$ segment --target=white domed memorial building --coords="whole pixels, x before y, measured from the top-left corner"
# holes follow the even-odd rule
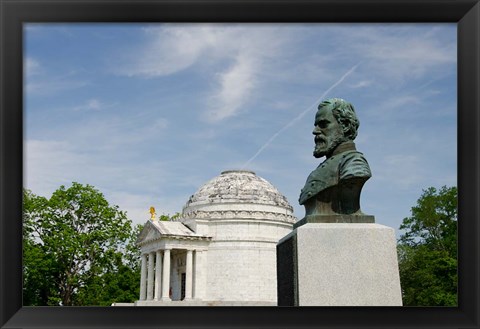
[[[139,306],[182,305],[277,305],[276,254],[276,246],[279,240],[292,231],[293,223],[297,220],[293,215],[293,209],[284,196],[271,184],[251,171],[239,170],[223,172],[205,184],[187,201],[179,218],[172,221],[149,220],[145,225],[137,240],[142,255],[140,299],[134,304]]]

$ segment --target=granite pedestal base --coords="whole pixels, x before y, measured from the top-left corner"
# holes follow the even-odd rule
[[[297,228],[308,223],[375,223],[375,218],[371,215],[360,214],[362,215],[346,215],[336,214],[334,215],[307,215],[302,219],[294,223],[293,229]]]
[[[277,249],[277,270],[278,306],[402,306],[402,301],[394,230],[389,227],[372,223],[307,223],[297,228],[278,242]]]

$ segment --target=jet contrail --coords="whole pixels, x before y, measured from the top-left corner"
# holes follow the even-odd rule
[[[257,151],[242,167],[242,170],[253,161],[265,148],[269,146],[278,135],[298,121],[307,113],[314,107],[323,99],[324,99],[327,94],[337,86],[358,67],[359,63],[355,65],[347,72],[336,82],[321,95],[318,100],[314,103],[283,127],[277,132]]]

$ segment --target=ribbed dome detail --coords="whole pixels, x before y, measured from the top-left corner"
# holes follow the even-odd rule
[[[189,208],[202,208],[202,205],[208,205],[232,203],[240,204],[243,203],[250,205],[268,205],[283,208],[283,213],[292,213],[293,209],[284,196],[270,183],[261,177],[257,176],[254,172],[245,170],[230,170],[222,172],[219,176],[212,179],[198,189],[196,193],[192,195],[184,207],[183,212],[188,212]]]

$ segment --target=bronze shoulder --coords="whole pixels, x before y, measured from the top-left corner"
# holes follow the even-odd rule
[[[340,164],[339,173],[339,179],[342,180],[359,177],[366,178],[371,178],[371,171],[369,165],[367,161],[361,152],[355,151],[350,152],[346,152],[342,156],[342,160]]]

